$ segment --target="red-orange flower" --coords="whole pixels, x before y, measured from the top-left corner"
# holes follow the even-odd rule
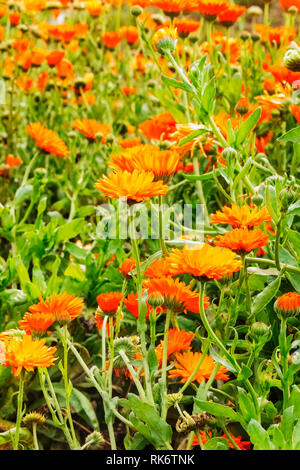
[[[61,157],[66,157],[69,155],[69,151],[67,147],[64,143],[53,131],[46,128],[40,123],[32,123],[26,127],[26,130],[30,136],[34,139],[38,147],[51,154]]]
[[[151,119],[143,122],[139,125],[139,129],[142,133],[148,140],[155,139],[161,139],[166,140],[170,138],[170,134],[174,133],[176,130],[176,121],[171,114],[167,112],[168,113],[162,113]]]
[[[284,314],[284,316],[288,316],[289,315],[291,316],[296,315],[300,313],[300,294],[296,292],[289,292],[277,298],[274,307],[277,312]]]
[[[145,271],[144,274],[145,277],[154,278],[158,278],[170,276],[169,266],[167,261],[163,258],[159,259],[157,259],[150,264]]]
[[[17,12],[13,12],[9,14],[9,20],[11,25],[18,25],[20,22],[21,18],[21,14]]]
[[[96,182],[95,187],[97,189],[104,195],[109,198],[118,198],[129,201],[135,201],[139,202],[145,200],[147,200],[151,197],[165,194],[168,190],[168,186],[161,181],[154,181],[154,174],[150,172],[134,170],[132,173],[125,171],[121,171],[117,173],[111,172],[108,176],[104,176]]]
[[[173,369],[169,372],[169,378],[175,378],[180,377],[183,383],[187,381],[195,370],[197,365],[199,361],[202,356],[202,354],[198,352],[190,352],[177,353],[175,356],[175,365]],[[214,360],[211,356],[207,355],[204,359],[199,369],[193,379],[193,381],[197,381],[199,383],[209,379],[213,371],[216,364]],[[225,381],[229,380],[229,376],[226,373],[229,371],[223,366],[221,366],[218,371],[215,377],[216,380],[221,380]]]
[[[272,220],[270,215],[268,211],[265,207],[258,209],[258,207],[254,207],[254,209],[250,209],[250,207],[246,205],[239,207],[235,204],[230,207],[224,206],[221,211],[219,210],[214,214],[211,215],[211,224],[222,224],[231,225],[234,227],[251,227],[258,226],[262,223],[269,222]]]
[[[213,241],[214,245],[216,246],[228,248],[233,251],[239,254],[243,254],[266,245],[268,240],[268,235],[261,230],[260,229],[250,230],[246,228],[236,228],[222,235],[217,236]]]
[[[46,340],[44,339],[34,341],[30,335],[24,335],[22,338],[14,336],[5,342],[5,356],[6,366],[11,366],[13,371],[13,376],[18,376],[24,368],[27,371],[33,371],[35,367],[40,367],[47,368],[54,364],[55,359],[54,355],[56,351],[56,347],[47,347],[45,344]]]
[[[49,300],[44,300],[41,298],[39,298],[39,303],[33,305],[29,307],[29,311],[34,315],[39,314],[44,314],[53,315],[54,320],[72,321],[82,313],[83,306],[84,304],[82,299],[66,293],[62,293],[64,294],[52,295]]]
[[[104,314],[109,315],[114,315],[117,311],[119,307],[120,303],[123,299],[123,295],[121,293],[117,292],[110,292],[106,293],[102,293],[98,295],[96,300],[97,300],[98,305]]]
[[[27,334],[35,336],[39,336],[44,334],[50,326],[54,323],[56,319],[55,315],[51,312],[47,313],[46,312],[40,313],[34,313],[26,312],[24,316],[23,320],[19,321],[20,328],[24,330]]]
[[[97,135],[101,135],[102,137],[100,142],[105,143],[105,137],[110,133],[110,129],[109,125],[105,124],[103,124],[95,120],[83,118],[83,119],[79,120],[79,119],[75,120],[75,121],[72,126],[75,129],[81,132],[88,138],[94,141],[97,137]]]
[[[57,66],[64,57],[65,56],[65,52],[60,50],[52,50],[47,56],[47,61],[48,65],[52,67]]]
[[[130,258],[125,259],[119,269],[123,276],[129,278],[131,277],[130,272],[136,269],[136,264],[135,260],[129,257]]]
[[[120,42],[122,39],[122,34],[118,32],[112,31],[101,34],[101,39],[105,45],[107,47],[111,49],[115,48]]]
[[[199,0],[198,3],[198,8],[197,8],[200,12],[200,13],[204,15],[206,19],[211,20],[215,19],[220,12],[221,12],[227,8],[228,2],[227,0]]]
[[[226,8],[221,10],[218,14],[218,21],[223,25],[227,27],[228,27],[234,24],[238,19],[247,9],[245,6],[239,5],[235,5],[228,3],[226,6]]]
[[[178,249],[173,249],[167,258],[170,268],[170,273],[173,275],[177,275],[185,273],[189,273],[196,278],[205,280],[212,279],[220,279],[223,277],[227,277],[240,270],[241,264],[237,257],[237,255],[230,250],[225,248],[215,247],[204,245],[200,247],[196,246],[192,248],[184,247],[182,250]]]

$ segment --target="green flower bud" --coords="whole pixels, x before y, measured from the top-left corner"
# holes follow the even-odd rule
[[[251,199],[254,204],[258,206],[260,206],[264,201],[264,200],[263,196],[258,193],[256,193]]]
[[[250,335],[255,341],[260,342],[263,340],[267,340],[269,336],[270,332],[270,326],[268,326],[264,323],[260,321],[252,324],[250,331]]]
[[[99,449],[103,445],[105,441],[102,435],[99,431],[94,431],[86,437],[84,448],[95,449]]]
[[[142,14],[143,10],[139,5],[134,6],[131,10],[131,14],[136,17],[140,16]]]
[[[227,161],[235,161],[237,157],[237,152],[234,148],[230,147],[228,147],[224,149],[222,153],[222,157]]]
[[[114,353],[113,364],[116,369],[121,369],[126,368],[126,362],[120,353],[123,352],[127,357],[129,361],[129,362],[135,359],[137,348],[136,344],[133,342],[131,337],[122,337],[114,340]]]
[[[300,71],[300,49],[295,43],[291,43],[293,44],[291,48],[287,50],[283,59],[283,63],[285,67],[286,67],[290,70],[296,72]]]

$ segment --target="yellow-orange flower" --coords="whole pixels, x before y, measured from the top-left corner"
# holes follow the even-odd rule
[[[178,279],[174,279],[170,277],[165,277],[163,278],[156,278],[144,280],[143,286],[147,289],[148,295],[160,293],[164,300],[162,306],[167,309],[169,309],[176,313],[186,312],[188,309],[199,314],[199,293],[193,291],[183,282]],[[204,295],[204,308],[208,308],[209,302],[209,298]]]
[[[35,367],[40,367],[47,368],[54,364],[55,359],[54,355],[56,351],[56,347],[47,347],[45,344],[46,340],[42,339],[37,341],[33,340],[32,336],[28,335],[24,335],[23,337],[12,337],[7,341],[5,343],[5,357],[6,365],[12,367],[13,373],[14,376],[18,376],[24,368],[27,371],[33,371]]]
[[[52,312],[48,313],[34,313],[26,312],[24,316],[23,320],[19,321],[20,328],[24,330],[27,334],[35,336],[43,335],[47,330],[55,321],[55,317]]]
[[[239,254],[242,254],[264,246],[267,244],[268,239],[268,235],[261,230],[260,229],[250,230],[246,228],[236,228],[224,234],[219,236],[213,240],[214,245],[227,248]]]
[[[167,112],[168,113],[162,113],[154,117],[139,124],[139,129],[142,133],[148,140],[155,139],[161,139],[166,140],[170,138],[170,135],[176,131],[176,121],[171,114]]]
[[[163,258],[159,259],[157,259],[150,264],[147,268],[144,273],[144,277],[155,278],[166,277],[170,276],[169,266],[167,261]]]
[[[78,120],[80,119],[75,120],[75,121],[72,126],[75,129],[83,133],[87,138],[92,140],[96,139],[99,134],[102,136],[101,142],[105,144],[105,137],[110,133],[110,129],[109,125],[105,124],[103,124],[95,120],[83,118],[84,119]]]
[[[108,165],[112,167],[116,170],[125,170],[131,172],[135,170],[139,170],[152,172],[155,176],[154,181],[163,180],[166,184],[170,177],[177,171],[181,158],[181,157],[175,150],[160,150],[158,146],[150,145],[140,145],[122,151],[117,154],[111,154],[110,161]]]
[[[97,189],[104,195],[109,198],[118,198],[130,201],[134,201],[138,202],[149,199],[151,197],[159,195],[164,195],[168,190],[168,186],[161,181],[154,181],[154,174],[150,172],[134,170],[133,172],[123,171],[117,173],[111,172],[108,176],[104,176],[96,182],[95,187]]]
[[[197,352],[190,352],[177,353],[175,356],[176,360],[174,368],[170,371],[169,378],[174,378],[181,377],[181,382],[186,382],[190,377],[194,371],[202,355],[201,353]],[[216,364],[214,360],[211,356],[207,355],[204,359],[199,369],[193,379],[193,381],[200,383],[210,378]],[[229,371],[223,366],[221,366],[218,371],[215,377],[216,380],[222,380],[224,381],[229,380],[229,376],[225,373]]]
[[[170,268],[170,273],[173,275],[188,273],[198,279],[206,280],[211,279],[220,279],[225,276],[229,276],[240,270],[241,262],[237,259],[237,255],[227,248],[214,247],[207,245],[203,245],[199,247],[196,246],[193,248],[184,247],[182,250],[178,249],[173,249],[167,258]]]
[[[170,329],[168,333],[167,356],[169,360],[173,354],[183,351],[187,351],[191,349],[191,343],[195,335],[194,333],[183,330],[174,329]],[[161,340],[159,345],[155,349],[156,355],[158,359],[160,365],[162,364],[163,352],[163,345],[165,341]]]
[[[27,133],[34,139],[38,147],[51,154],[61,157],[67,157],[69,154],[69,150],[65,144],[53,131],[46,128],[40,123],[32,123],[26,127]]]
[[[296,292],[289,292],[277,298],[274,307],[277,312],[281,313],[285,316],[291,315],[292,316],[296,315],[300,313],[300,294]]]
[[[222,224],[231,225],[234,227],[251,227],[258,226],[262,223],[272,221],[271,217],[268,211],[265,207],[258,209],[258,207],[254,207],[253,209],[246,205],[239,207],[235,204],[230,207],[224,206],[221,211],[219,210],[214,214],[211,215],[211,224]]]

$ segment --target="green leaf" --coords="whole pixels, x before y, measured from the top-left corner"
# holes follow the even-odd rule
[[[5,82],[2,78],[0,81],[0,105],[5,105],[6,103],[6,89]]]
[[[80,218],[82,219],[76,219],[59,227],[57,230],[57,243],[69,240],[70,239],[75,238],[82,230],[83,226],[85,222],[84,219]]]
[[[273,281],[261,292],[256,296],[252,304],[251,313],[254,315],[256,315],[262,311],[275,296],[280,286],[281,282],[281,274],[278,278]]]
[[[19,205],[20,205],[26,200],[30,199],[31,196],[33,191],[33,186],[31,185],[24,185],[17,189],[16,194],[15,192],[14,204],[18,206]]]
[[[255,109],[251,115],[249,116],[247,120],[242,123],[238,131],[236,138],[236,147],[239,147],[244,141],[249,133],[253,130],[261,116],[261,109],[260,107],[256,109]]]
[[[277,139],[280,142],[292,142],[296,143],[300,142],[300,126],[297,127],[292,129],[287,132],[281,136]]]
[[[204,446],[204,450],[220,450],[224,451],[225,450],[229,450],[229,445],[228,441],[224,438],[220,438],[216,437],[215,438],[209,439]]]
[[[200,127],[189,134],[189,135],[180,140],[179,145],[179,147],[184,145],[192,140],[205,133],[209,132],[209,129],[202,127],[198,126]]]
[[[228,406],[223,405],[211,402],[203,401],[199,400],[195,397],[194,400],[200,410],[205,411],[213,415],[213,416],[220,417],[228,418],[234,421],[238,422],[240,421],[240,417],[239,416],[233,409]]]
[[[257,416],[254,404],[246,392],[240,387],[238,387],[238,398],[239,408],[240,413],[243,417],[247,423],[252,419],[256,419]]]
[[[178,88],[188,92],[192,92],[193,90],[192,86],[190,84],[190,87],[187,83],[180,81],[178,81],[172,78],[162,75],[161,78],[164,83],[175,88]]]
[[[248,425],[247,427],[247,431],[250,437],[251,441],[254,445],[254,450],[272,450],[272,446],[273,447],[268,434],[266,430],[263,428],[259,422],[253,419],[252,419]]]
[[[194,175],[184,174],[184,178],[189,181],[205,181],[213,178],[214,174],[217,176],[220,174],[220,170],[218,169],[213,172],[204,173],[200,175]]]
[[[171,426],[167,424],[165,420],[162,419],[154,406],[140,401],[140,398],[133,394],[128,394],[128,406],[132,411],[129,417],[132,423],[139,433],[143,435],[156,449],[160,449],[164,447],[166,443],[170,443],[172,436],[172,430]]]
[[[204,88],[204,90],[202,96],[202,105],[205,111],[209,114],[213,111],[214,104],[214,100],[216,92],[215,80],[213,77]]]
[[[72,264],[71,262],[67,268],[64,273],[65,276],[75,279],[80,282],[84,282],[86,278],[84,273],[78,264]]]

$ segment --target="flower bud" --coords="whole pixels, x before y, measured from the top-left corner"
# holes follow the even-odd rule
[[[280,193],[281,209],[282,212],[286,212],[289,207],[293,202],[295,198],[295,194],[294,189],[293,191],[289,185],[287,188],[282,189]]]
[[[264,200],[263,196],[258,193],[256,193],[256,194],[252,196],[251,200],[255,205],[260,206],[264,201]]]
[[[250,331],[250,335],[256,342],[260,342],[265,339],[265,341],[268,337],[270,332],[270,326],[268,326],[264,323],[260,321],[252,324]]]
[[[85,448],[94,449],[99,449],[105,441],[102,435],[99,431],[94,431],[86,437],[85,446]]]
[[[116,369],[119,369],[126,368],[126,363],[120,353],[122,351],[125,353],[129,361],[131,361],[135,359],[136,354],[137,350],[137,346],[132,341],[131,337],[122,337],[114,340],[114,353],[113,364]]]
[[[294,42],[293,45],[290,49],[288,49],[284,56],[283,61],[284,66],[288,68],[290,70],[296,72],[300,71],[300,49]]]
[[[234,148],[230,147],[228,147],[224,149],[222,153],[222,157],[227,161],[232,161],[236,160],[237,156],[237,152]]]
[[[177,41],[176,38],[176,34],[174,30],[170,28],[162,28],[164,29],[159,29],[153,36],[152,42],[153,42],[154,49],[158,51],[162,56],[166,52],[171,52],[171,53],[175,50]]]
[[[143,10],[139,5],[135,5],[131,10],[131,14],[136,17],[140,16],[143,12]]]
[[[154,308],[156,308],[162,306],[164,302],[164,298],[161,294],[160,292],[152,292],[152,293],[148,295],[146,300],[148,304]]]
[[[31,429],[33,424],[35,424],[38,426],[42,426],[46,421],[46,419],[44,415],[38,412],[34,411],[28,413],[23,417],[22,421],[25,426]]]
[[[298,11],[298,10],[296,6],[292,5],[292,6],[288,8],[288,13],[293,16],[297,15]]]
[[[250,105],[249,100],[247,97],[242,97],[238,102],[235,107],[235,111],[239,114],[242,115],[246,114],[249,110]]]
[[[263,13],[262,9],[258,6],[256,5],[252,5],[254,6],[249,7],[247,11],[247,14],[252,17],[258,17],[262,15]]]
[[[277,315],[282,319],[299,315],[300,311],[300,294],[293,292],[289,292],[278,297],[274,304],[274,309]]]
[[[244,41],[248,40],[250,37],[250,33],[247,31],[243,31],[240,35],[241,40]]]
[[[169,407],[173,406],[180,402],[182,400],[183,396],[184,395],[180,392],[176,393],[170,394],[167,395],[167,403]]]

